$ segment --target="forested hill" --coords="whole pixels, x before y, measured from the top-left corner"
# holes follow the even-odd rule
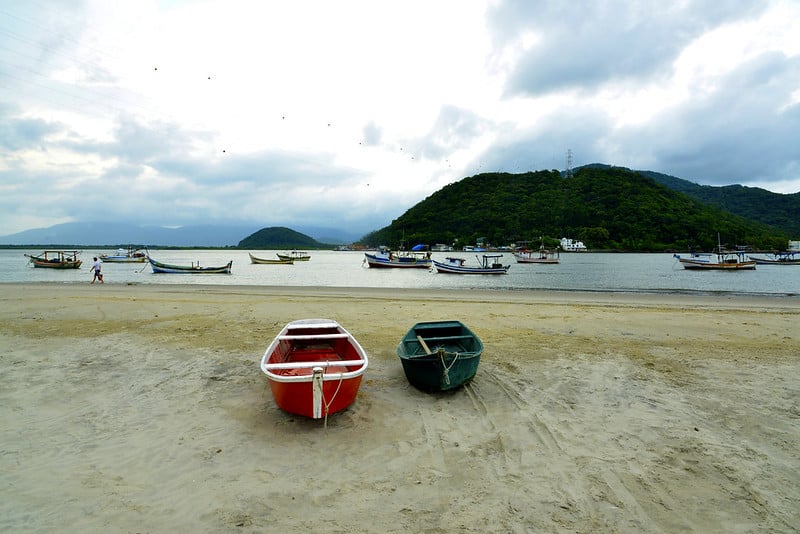
[[[682,192],[706,204],[714,206],[749,219],[759,221],[782,229],[791,235],[796,237],[800,236],[800,193],[788,194],[779,194],[759,188],[736,185],[723,186],[719,187],[699,185],[692,182],[666,175],[649,171],[638,171],[645,176],[653,179],[677,191]]]
[[[386,227],[367,235],[362,241],[368,245],[387,245],[393,247],[418,243],[435,244],[473,245],[482,238],[492,244],[503,245],[522,240],[537,243],[541,236],[552,238],[567,237],[584,241],[589,248],[640,251],[686,250],[690,248],[712,249],[716,244],[718,232],[726,246],[745,245],[761,249],[785,249],[789,236],[785,231],[705,204],[687,195],[673,190],[638,172],[616,167],[583,167],[566,179],[557,171],[540,171],[521,174],[489,173],[468,177],[446,186],[411,208]]]
[[[800,193],[788,194],[779,194],[759,188],[739,185],[717,186],[700,185],[691,181],[652,171],[635,170],[643,175],[674,190],[685,194],[701,202],[730,212],[740,216],[776,227],[793,236],[800,236]],[[594,163],[581,167],[609,169],[607,164]]]
[[[325,245],[304,234],[298,232],[285,227],[270,227],[263,228],[241,240],[236,247],[240,248],[256,250],[261,249],[277,249],[306,248],[310,249],[327,247]]]

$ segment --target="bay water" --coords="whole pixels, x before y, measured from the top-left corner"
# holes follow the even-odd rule
[[[735,294],[786,297],[800,296],[800,266],[778,266],[760,265],[753,271],[687,271],[669,253],[561,253],[559,265],[518,264],[510,253],[505,253],[501,263],[511,265],[507,275],[449,275],[423,269],[376,269],[367,267],[362,251],[308,251],[312,260],[291,265],[263,265],[250,263],[248,251],[261,258],[277,258],[275,249],[254,251],[225,249],[193,250],[150,249],[151,256],[160,262],[184,265],[199,264],[204,267],[219,266],[233,260],[232,274],[155,274],[148,263],[103,263],[106,284],[189,284],[245,286],[297,286],[438,289],[454,289],[594,291],[669,293]],[[0,283],[90,283],[92,258],[115,250],[86,248],[81,252],[82,268],[75,270],[33,268],[24,254],[39,254],[41,249],[0,249]],[[465,258],[468,265],[478,265],[476,253],[459,252],[434,253],[433,258],[443,260],[447,255]]]

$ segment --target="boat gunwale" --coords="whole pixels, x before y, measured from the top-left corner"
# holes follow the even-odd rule
[[[310,383],[313,379],[313,374],[301,375],[286,375],[271,372],[271,365],[281,365],[280,369],[307,369],[315,366],[324,367],[343,365],[349,367],[358,365],[358,368],[345,372],[323,373],[322,377],[323,381],[341,381],[357,378],[365,373],[369,363],[369,359],[366,352],[354,336],[338,323],[327,319],[303,319],[289,322],[270,343],[262,356],[260,367],[269,380],[284,383]],[[304,340],[322,339],[345,339],[362,359],[356,360],[328,360],[322,361],[276,362],[270,363],[269,359],[281,341]],[[292,330],[316,328],[321,329],[335,329],[339,331],[336,338],[327,338],[321,337],[329,334],[292,335],[288,333]],[[293,364],[285,367],[282,364]]]
[[[485,347],[480,337],[461,321],[445,320],[441,321],[427,321],[416,323],[403,335],[397,348],[397,355],[402,359],[418,361],[423,358],[432,357],[438,359],[438,351],[432,350],[428,353],[417,354],[416,352],[412,354],[405,350],[400,351],[415,343],[420,347],[424,349],[418,339],[420,338],[426,342],[443,340],[472,339],[476,345],[475,350],[463,351],[453,351],[445,350],[445,354],[457,354],[461,357],[472,358],[481,356]],[[425,330],[442,330],[447,328],[457,329],[461,332],[459,335],[447,336],[436,335],[438,336],[425,335]]]

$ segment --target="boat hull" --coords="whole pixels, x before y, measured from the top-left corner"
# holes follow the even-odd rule
[[[794,260],[773,260],[758,258],[753,260],[759,265],[800,265],[800,259]]]
[[[501,274],[506,274],[510,266],[492,267],[472,267],[454,264],[439,262],[433,259],[433,264],[437,272],[444,274],[490,274],[494,275]]]
[[[202,267],[193,265],[191,266],[186,266],[167,264],[148,258],[148,260],[152,267],[153,273],[160,274],[231,274],[232,264],[231,260],[227,265],[218,267]]]
[[[130,257],[108,256],[102,256],[101,254],[100,258],[102,262],[107,263],[145,263],[148,259],[145,257]]]
[[[367,354],[354,337],[336,322],[326,319],[306,319],[291,322],[284,327],[267,348],[262,358],[261,368],[267,377],[274,400],[278,407],[286,412],[315,419],[319,419],[348,408],[355,400],[368,362]]]
[[[82,259],[75,262],[52,262],[36,260],[32,260],[31,262],[35,268],[63,269],[78,269],[82,264]]]
[[[401,340],[397,348],[397,353],[401,361],[405,375],[411,385],[425,392],[439,392],[459,388],[473,379],[477,372],[483,350],[483,343],[472,331],[459,321],[417,322]]]
[[[696,262],[692,262],[691,260],[685,260],[680,262],[685,269],[690,270],[752,270],[756,268],[756,262],[747,262],[732,264],[712,264]]]

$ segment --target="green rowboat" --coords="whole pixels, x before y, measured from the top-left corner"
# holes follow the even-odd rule
[[[475,376],[483,349],[483,343],[469,328],[459,321],[438,321],[434,322],[421,322],[414,325],[404,336],[397,347],[397,353],[400,358],[406,377],[413,386],[423,391],[434,392],[455,389],[468,382]]]

